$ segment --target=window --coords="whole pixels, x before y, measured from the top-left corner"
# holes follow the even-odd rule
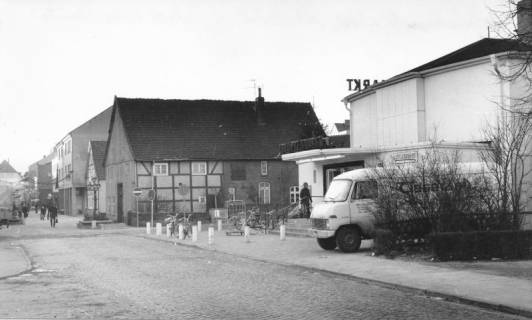
[[[261,161],[261,175],[265,176],[266,175],[268,174],[268,165],[267,161]]]
[[[355,187],[355,191],[352,198],[355,199],[375,199],[377,196],[377,182],[375,181],[361,181],[356,183]]]
[[[352,183],[350,180],[333,180],[330,185],[325,195],[324,200],[326,202],[330,201],[333,202],[341,202],[346,200],[350,191]]]
[[[299,187],[297,186],[291,186],[290,189],[290,202],[291,204],[295,204],[299,203]]]
[[[164,176],[168,175],[168,164],[166,163],[154,163],[153,168],[153,174],[155,176]]]
[[[244,180],[246,180],[246,172],[244,163],[234,162],[236,163],[231,163],[231,179],[235,181]]]
[[[206,175],[207,173],[207,167],[206,162],[192,162],[192,175]]]
[[[260,182],[259,185],[259,204],[270,204],[270,183],[266,182]]]
[[[233,187],[229,187],[228,189],[229,199],[232,201],[236,200],[236,189]]]

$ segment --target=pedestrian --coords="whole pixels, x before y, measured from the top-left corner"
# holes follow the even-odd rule
[[[51,228],[52,226],[54,229],[57,222],[57,206],[55,205],[55,201],[52,200],[50,206],[49,204],[48,211]]]
[[[302,212],[302,216],[307,219],[310,218],[310,204],[312,201],[310,190],[309,190],[307,182],[304,182],[303,187],[300,192],[300,200]]]
[[[43,204],[41,204],[40,209],[40,219],[43,220],[44,220],[46,213],[46,206]]]
[[[23,202],[22,205],[22,211],[25,219],[26,217],[27,219],[29,210],[28,204],[27,202]]]
[[[34,204],[35,215],[36,213],[37,215],[40,207],[40,201],[36,201]]]

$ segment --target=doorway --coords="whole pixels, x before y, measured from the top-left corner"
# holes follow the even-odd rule
[[[123,185],[122,183],[118,183],[117,186],[117,222],[123,222]]]

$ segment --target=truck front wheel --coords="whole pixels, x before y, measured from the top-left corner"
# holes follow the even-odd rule
[[[340,250],[344,252],[355,252],[359,249],[361,242],[361,235],[359,229],[355,227],[344,227],[337,231],[336,240],[337,244]]]
[[[336,239],[333,235],[333,237],[325,238],[317,238],[317,241],[320,247],[325,250],[333,250],[335,249],[337,245],[336,243]]]

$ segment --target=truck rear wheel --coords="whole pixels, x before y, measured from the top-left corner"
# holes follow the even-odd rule
[[[338,230],[336,237],[336,241],[338,246],[341,251],[346,252],[355,252],[359,249],[361,242],[361,235],[359,229],[356,227],[345,227]]]
[[[325,250],[333,250],[335,249],[337,245],[336,243],[336,239],[333,235],[333,237],[325,238],[317,238],[317,241],[320,247]]]

